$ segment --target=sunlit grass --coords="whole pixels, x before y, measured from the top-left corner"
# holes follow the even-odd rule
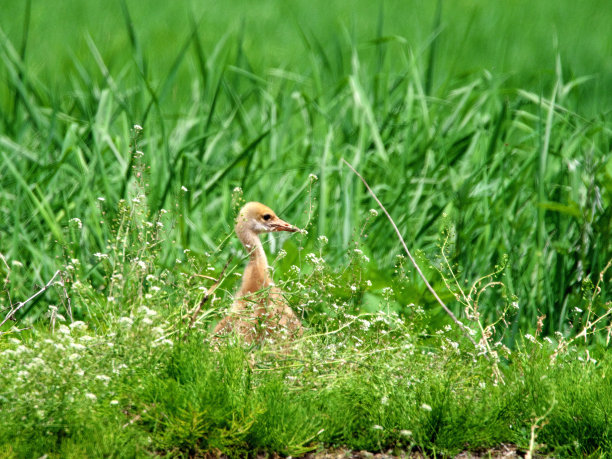
[[[98,25],[68,20],[93,6],[48,12],[26,1],[32,7],[29,20],[0,23],[0,228],[0,456],[40,456],[241,455],[254,451],[292,455],[329,447],[448,455],[510,443],[525,451],[567,456],[604,454],[610,446],[609,371],[612,177],[609,62],[600,29],[611,13],[594,0],[556,16],[561,7],[534,5],[506,16],[502,7],[445,3],[436,20],[434,2],[403,17],[405,6],[358,4],[354,18],[341,22],[342,3],[324,2],[329,15],[311,14],[314,5],[294,2],[291,21],[278,21],[289,6],[260,2],[258,10],[237,2],[224,8],[202,5],[141,5],[125,2],[99,13]],[[286,349],[267,342],[248,349],[233,341],[212,342],[210,330],[231,304],[245,256],[231,229],[237,209],[244,200],[261,200],[306,231],[287,238],[265,238],[276,281],[305,324],[306,334]],[[342,158],[362,173],[389,211],[434,289],[471,332],[468,339],[440,308],[406,257],[388,221]],[[175,40],[151,26],[158,14],[174,24]],[[517,39],[513,26],[523,14],[533,19]],[[538,17],[547,17],[565,33],[554,34]],[[16,1],[4,17],[24,17]],[[55,14],[65,14],[63,30],[51,25]],[[217,279],[221,281],[213,296],[204,295]]]
[[[488,324],[478,317],[479,297],[466,289],[466,326],[480,343],[476,346],[451,323],[438,329],[424,309],[416,304],[402,306],[398,293],[408,281],[405,277],[379,290],[368,277],[368,257],[358,244],[348,250],[346,265],[338,269],[327,265],[328,238],[318,237],[318,251],[306,253],[287,269],[280,284],[307,327],[304,335],[290,343],[265,342],[245,347],[238,336],[213,340],[211,329],[233,299],[219,288],[212,297],[204,297],[204,286],[219,276],[231,287],[234,268],[221,273],[203,257],[189,253],[186,260],[170,271],[163,267],[163,254],[158,247],[172,231],[163,223],[173,212],[151,213],[138,179],[129,190],[131,200],[121,203],[115,220],[100,222],[110,227],[107,252],[94,254],[90,262],[69,256],[64,261],[61,281],[52,286],[61,303],[51,306],[32,329],[5,328],[0,347],[0,388],[0,447],[7,456],[143,456],[154,453],[188,456],[212,454],[242,456],[255,451],[295,456],[321,448],[339,446],[347,449],[453,455],[465,450],[489,449],[505,443],[526,451],[548,452],[560,456],[601,453],[609,449],[609,360],[603,351],[582,346],[582,336],[542,338],[540,329],[521,338],[513,351],[498,341],[507,330],[507,322]],[[593,315],[584,335],[606,336],[607,317]],[[364,218],[361,234],[367,232],[377,217],[374,211]],[[100,280],[87,279],[88,263],[95,263]],[[72,236],[79,240],[83,225],[73,220]],[[282,251],[273,265],[292,257]],[[598,284],[590,300],[593,304],[601,292]],[[451,292],[454,279],[446,279]],[[482,278],[487,284],[495,275]]]

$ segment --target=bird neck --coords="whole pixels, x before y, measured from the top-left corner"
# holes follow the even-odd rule
[[[238,229],[237,233],[245,249],[249,254],[249,260],[243,276],[241,287],[239,291],[239,296],[244,296],[256,292],[265,288],[271,284],[268,271],[267,259],[261,242],[258,235],[250,231],[239,231]]]

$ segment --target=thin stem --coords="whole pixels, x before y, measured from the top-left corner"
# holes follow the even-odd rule
[[[57,270],[54,274],[52,278],[48,281],[46,285],[44,286],[37,292],[29,298],[22,302],[17,303],[16,307],[9,312],[4,319],[0,324],[0,328],[9,320],[11,320],[18,311],[29,302],[43,293],[51,286],[55,279],[60,273],[60,270]]]
[[[464,334],[475,347],[478,346],[463,323],[461,323],[449,308],[444,303],[425,277],[421,269],[407,247],[407,246],[398,228],[393,219],[363,177],[342,157],[342,161],[358,176],[374,199],[390,221],[404,249],[415,268],[429,290],[437,301],[456,324],[460,327]]]

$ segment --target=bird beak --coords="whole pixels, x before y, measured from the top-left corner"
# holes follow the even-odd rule
[[[278,218],[276,218],[273,222],[269,223],[269,225],[271,229],[271,231],[276,232],[282,231],[291,232],[296,232],[300,230],[296,227]]]

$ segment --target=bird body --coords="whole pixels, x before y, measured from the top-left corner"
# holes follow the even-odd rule
[[[295,232],[299,229],[281,219],[268,207],[258,202],[248,202],[240,211],[236,221],[235,232],[249,254],[249,260],[244,273],[241,284],[229,314],[214,328],[214,334],[219,335],[234,332],[242,337],[248,344],[268,337],[301,335],[302,326],[300,321],[283,297],[281,291],[273,283],[270,276],[266,255],[258,234],[281,231]]]

